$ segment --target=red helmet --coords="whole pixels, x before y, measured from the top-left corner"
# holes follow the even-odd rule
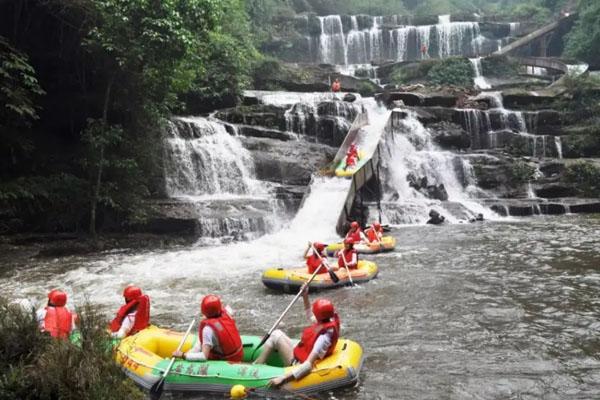
[[[312,306],[312,310],[315,317],[318,321],[322,321],[330,319],[334,316],[334,307],[331,301],[327,299],[317,299]]]
[[[207,295],[202,299],[201,306],[201,310],[202,314],[209,318],[218,317],[222,312],[222,305],[220,300],[218,296],[214,295]]]
[[[319,251],[319,252],[324,250],[326,246],[326,244],[318,242],[315,242],[313,245],[316,250]]]
[[[138,298],[142,296],[142,292],[140,288],[132,285],[128,285],[124,290],[123,293],[124,299],[125,297],[126,302],[129,302]]]
[[[65,292],[55,289],[50,292],[49,291],[48,297],[50,304],[57,307],[64,307],[67,301],[67,295]]]
[[[358,229],[359,227],[359,223],[357,221],[353,221],[350,226],[351,226],[352,229]]]
[[[381,224],[377,222],[374,222],[373,225],[374,228],[379,230],[380,228],[381,230]]]
[[[353,239],[354,238],[349,237],[344,239],[344,244],[348,244],[353,245],[355,243]]]

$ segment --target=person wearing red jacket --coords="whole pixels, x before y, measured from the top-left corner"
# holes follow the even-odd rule
[[[359,161],[359,156],[357,147],[355,143],[352,143],[349,147],[346,154],[346,164],[345,169],[352,168],[356,166],[358,159]]]
[[[308,297],[308,286],[304,285],[302,291],[306,316],[311,325],[304,329],[299,343],[295,347],[288,336],[280,330],[275,330],[265,343],[262,352],[255,362],[257,364],[264,364],[273,350],[277,350],[285,366],[298,366],[282,376],[271,379],[270,384],[275,387],[279,386],[293,379],[298,380],[310,373],[315,362],[328,356],[334,352],[340,333],[340,320],[331,301],[326,299],[318,299],[312,305],[312,313],[315,318],[311,317],[311,307]]]
[[[339,80],[339,78],[336,78],[332,84],[332,88],[331,86],[332,92],[337,93],[341,91],[341,84]]]
[[[173,357],[180,357],[190,361],[221,360],[233,362],[241,362],[243,358],[243,344],[238,330],[234,320],[231,315],[231,309],[223,308],[219,297],[214,295],[207,295],[202,299],[201,306],[201,311],[205,318],[201,321],[198,332],[199,338],[194,347],[187,352],[173,352]]]
[[[367,238],[360,228],[360,225],[357,221],[353,221],[350,226],[350,230],[346,233],[345,239],[352,239],[353,243],[359,243],[362,241],[367,241]]]
[[[319,273],[328,273],[327,264],[326,245],[322,243],[317,242],[313,243],[311,248],[311,244],[309,241],[309,246],[305,252],[304,256],[306,260],[306,264],[308,269],[308,274],[313,274],[317,269],[321,267]]]
[[[354,248],[354,240],[351,238],[346,238],[344,241],[344,249],[340,250],[336,254],[338,258],[338,268],[358,269],[358,256],[357,252]]]
[[[116,316],[112,321],[110,325],[111,336],[115,338],[123,338],[134,334],[146,328],[150,325],[150,300],[148,296],[142,294],[142,290],[138,287],[131,285],[125,288],[123,292],[125,303],[118,311]]]
[[[365,232],[365,234],[367,238],[370,243],[380,243],[383,237],[383,229],[379,223],[378,222],[374,222]]]
[[[40,330],[48,333],[53,337],[66,340],[76,327],[77,315],[73,313],[66,307],[67,299],[67,294],[59,290],[55,289],[49,292],[47,306],[42,309],[37,311],[36,316]]]

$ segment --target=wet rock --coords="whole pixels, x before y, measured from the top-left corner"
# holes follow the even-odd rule
[[[471,144],[471,139],[470,134],[457,124],[443,121],[441,122],[427,125],[427,127],[431,132],[434,142],[444,149],[464,150],[470,148]]]
[[[257,126],[238,125],[238,132],[240,135],[253,137],[264,138],[269,138],[284,141],[297,140],[296,136],[288,132],[264,128]]]
[[[553,184],[548,184],[539,186],[535,188],[535,192],[536,196],[543,198],[559,198],[576,196],[577,192],[576,188],[570,185],[555,183],[551,183]]]
[[[343,97],[343,101],[352,103],[353,102],[357,99],[356,95],[352,94],[353,93],[348,93]]]
[[[427,224],[439,225],[444,223],[445,221],[445,217],[441,215],[436,211],[434,210],[430,210],[429,215],[430,218],[427,222]]]
[[[554,103],[555,97],[550,95],[533,92],[527,92],[516,90],[518,91],[507,91],[503,92],[503,103],[505,108],[510,109],[538,109],[549,108]]]
[[[563,204],[557,203],[541,203],[539,206],[542,214],[551,215],[561,215],[567,213],[568,211],[567,207]]]

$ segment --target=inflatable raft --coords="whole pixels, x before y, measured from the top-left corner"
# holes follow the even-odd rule
[[[335,170],[335,175],[339,177],[351,177],[368,161],[363,151],[358,151],[359,158],[355,166],[351,168],[346,169],[346,157],[344,156],[341,162],[340,162]]]
[[[281,360],[275,351],[264,365],[255,365],[250,363],[260,354],[261,350],[254,352],[262,337],[257,336],[242,336],[244,351],[243,363],[232,363],[224,361],[211,361],[197,362],[177,360],[166,379],[164,389],[171,392],[218,393],[229,393],[232,386],[240,384],[249,389],[253,388],[260,392],[266,392],[278,390],[266,388],[269,380],[287,373],[292,367],[283,367]],[[150,327],[121,341],[116,350],[116,359],[127,375],[142,387],[148,389],[159,380],[163,371],[168,366],[172,352],[176,349],[184,334],[150,325]],[[352,341],[340,338],[333,354],[316,363],[311,373],[300,380],[287,383],[283,388],[290,391],[302,393],[311,393],[325,391],[356,384],[362,364],[363,352],[360,345]],[[190,334],[183,347],[183,351],[189,350],[197,341],[197,334]]]
[[[262,276],[262,283],[269,288],[286,292],[297,292],[302,285],[310,279],[311,275],[306,267],[291,269],[275,268],[266,270]],[[339,279],[337,283],[333,282],[326,270],[322,273],[318,274],[310,284],[310,290],[328,289],[347,285],[351,284],[346,269],[342,268],[335,272]],[[358,268],[350,271],[352,279],[354,283],[361,283],[366,282],[376,277],[378,273],[378,267],[374,262],[363,260],[358,261]],[[330,264],[334,261],[330,259]]]
[[[381,241],[381,243],[363,243],[355,244],[354,247],[358,253],[363,254],[374,254],[382,252],[390,251],[394,250],[396,242],[395,238],[391,236],[384,236]],[[333,256],[336,252],[344,247],[343,243],[334,243],[327,246],[326,251],[328,256]]]

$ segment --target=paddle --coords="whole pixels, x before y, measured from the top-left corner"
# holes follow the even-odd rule
[[[150,391],[149,396],[151,400],[159,400],[161,397],[163,392],[165,380],[175,362],[175,357],[172,357],[168,366],[163,373],[162,377],[151,387]],[[176,352],[180,352],[183,345],[188,336],[196,321],[196,318],[194,317],[189,326],[186,332],[178,346]]]
[[[265,336],[261,340],[261,341],[258,345],[254,350],[251,358],[253,359],[256,351],[261,348],[278,326],[287,313],[295,303],[300,297],[305,287],[309,287],[310,284],[314,279],[323,266],[329,271],[331,278],[335,283],[339,282],[339,279],[335,273],[326,266],[323,261],[320,266],[315,270],[307,282],[302,285],[299,291],[290,303],[276,321]],[[316,254],[318,254],[314,248],[313,244],[311,242],[310,246]],[[318,257],[322,260],[322,258]]]
[[[344,266],[347,272],[351,285],[352,286],[354,286],[354,283],[346,261],[344,253],[344,249],[342,249],[342,254],[341,254]]]
[[[330,277],[334,283],[338,283],[339,282],[339,278],[329,266],[327,263],[321,256],[312,243],[311,242],[310,246],[313,251],[314,254],[318,257],[321,262],[321,265],[325,267],[328,271]]]

